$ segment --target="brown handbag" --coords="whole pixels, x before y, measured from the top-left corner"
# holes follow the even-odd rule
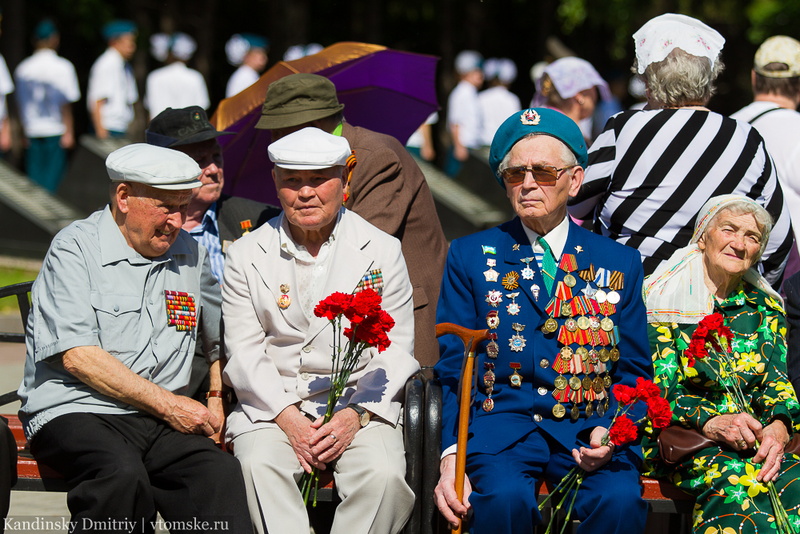
[[[662,460],[669,465],[675,465],[680,463],[688,456],[692,455],[702,449],[713,446],[719,446],[717,442],[706,437],[696,430],[677,425],[672,425],[662,430],[657,438],[659,453]],[[800,434],[794,434],[784,448],[784,454],[791,454],[800,455]]]

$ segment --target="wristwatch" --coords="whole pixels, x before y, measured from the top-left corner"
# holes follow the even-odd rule
[[[369,411],[359,405],[351,403],[345,407],[350,408],[358,414],[360,426],[363,428],[369,424],[371,416]]]

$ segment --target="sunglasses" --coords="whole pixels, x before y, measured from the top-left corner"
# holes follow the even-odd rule
[[[577,166],[577,164],[558,168],[546,165],[508,167],[502,170],[498,171],[498,176],[503,179],[506,183],[514,185],[519,184],[523,182],[527,173],[530,172],[538,185],[545,185],[550,186],[555,185],[562,172]]]

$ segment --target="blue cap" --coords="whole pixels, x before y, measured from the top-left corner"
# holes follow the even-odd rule
[[[489,157],[489,165],[501,187],[505,187],[501,178],[497,176],[498,167],[505,156],[519,140],[530,134],[538,133],[551,136],[563,142],[576,156],[578,165],[585,168],[588,162],[587,147],[580,129],[576,123],[561,112],[547,108],[529,108],[515,113],[505,120],[496,132],[492,142]]]
[[[257,48],[268,49],[269,45],[269,41],[264,37],[259,35],[248,33],[240,33],[241,37],[247,42],[250,48]]]
[[[51,19],[44,19],[38,23],[34,30],[34,38],[39,41],[48,39],[54,35],[58,33],[58,31],[54,23]]]
[[[129,33],[134,34],[137,32],[137,27],[132,21],[128,20],[118,19],[119,20],[114,20],[106,24],[103,28],[103,36],[108,41]]]

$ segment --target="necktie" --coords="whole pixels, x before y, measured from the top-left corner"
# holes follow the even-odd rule
[[[556,262],[552,250],[543,237],[538,238],[540,244],[544,250],[541,268],[546,288],[549,294],[552,294],[552,289],[556,272]]]

